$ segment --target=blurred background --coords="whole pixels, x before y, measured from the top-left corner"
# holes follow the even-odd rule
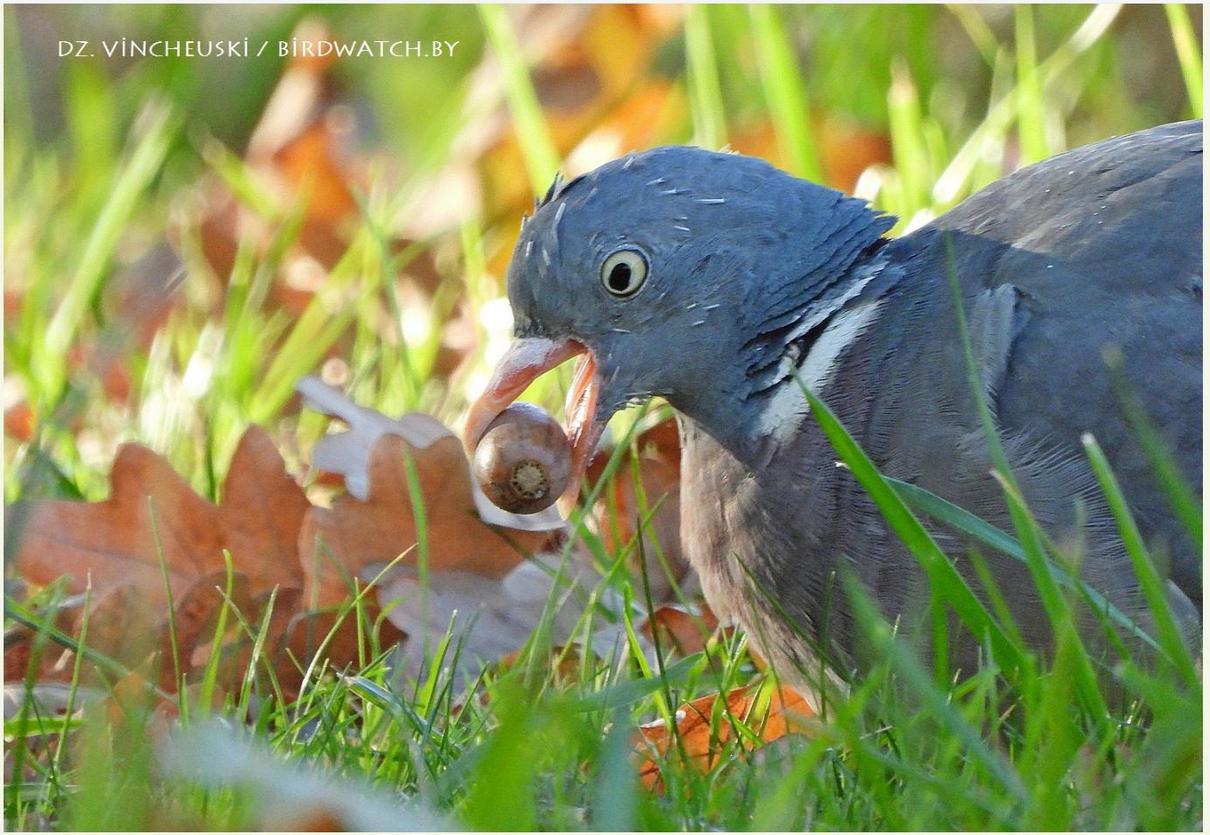
[[[7,6],[4,11],[5,423],[6,496],[100,498],[116,445],[134,439],[160,452],[205,495],[213,497],[239,434],[250,423],[269,425],[289,458],[298,463],[327,423],[298,409],[292,386],[312,372],[389,414],[422,409],[454,426],[508,339],[510,322],[501,284],[521,217],[559,169],[574,175],[630,150],[674,142],[731,148],[860,196],[900,218],[896,232],[919,225],[1011,170],[1070,147],[1155,124],[1201,115],[1201,7],[1181,5],[616,6]],[[376,41],[416,42],[425,55],[283,58],[277,44]],[[129,44],[146,41],[237,41],[247,38],[248,57],[131,57]],[[540,381],[531,396],[554,409],[566,379]],[[93,57],[60,56],[67,42],[87,41]]]

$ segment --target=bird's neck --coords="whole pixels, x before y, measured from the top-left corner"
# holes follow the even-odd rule
[[[878,258],[853,266],[844,279],[852,290],[832,310],[804,312],[820,320],[802,338],[784,347],[781,361],[784,377],[771,387],[762,381],[754,381],[739,363],[719,362],[715,379],[705,381],[691,393],[668,399],[687,418],[687,436],[703,432],[724,448],[751,472],[757,472],[794,439],[809,412],[803,386],[822,397],[861,336],[875,326],[888,301],[887,295],[898,279],[898,272],[887,268],[885,260]]]

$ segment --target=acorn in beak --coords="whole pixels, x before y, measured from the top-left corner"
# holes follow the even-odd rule
[[[555,340],[532,337],[515,340],[497,366],[485,390],[470,408],[463,435],[464,445],[471,456],[490,423],[521,394],[538,377],[573,357],[580,357],[565,405],[566,432],[571,448],[571,475],[564,498],[574,497],[593,453],[603,433],[608,416],[598,418],[598,401],[601,382],[594,356],[584,345],[571,339]]]

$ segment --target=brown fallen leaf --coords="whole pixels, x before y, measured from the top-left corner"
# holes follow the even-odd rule
[[[443,424],[426,415],[412,414],[396,420],[352,403],[344,394],[312,377],[297,384],[310,407],[345,420],[350,430],[324,437],[313,451],[312,466],[343,473],[349,494],[335,499],[330,509],[314,507],[305,519],[299,544],[305,580],[304,598],[310,606],[325,606],[348,597],[353,578],[375,563],[389,563],[403,553],[402,566],[417,566],[423,552],[428,571],[461,571],[498,579],[517,566],[526,555],[536,553],[563,524],[556,511],[526,516],[506,513],[493,506],[474,482],[461,442]],[[409,478],[415,478],[414,493]]]
[[[30,499],[7,509],[16,573],[34,587],[61,580],[69,594],[90,589],[91,606],[70,616],[63,629],[168,693],[196,681],[216,662],[218,685],[234,693],[249,674],[255,638],[243,624],[266,630],[255,676],[272,670],[287,697],[297,696],[304,672],[320,652],[337,669],[364,660],[365,634],[354,615],[340,615],[357,579],[369,581],[381,565],[408,551],[404,566],[415,566],[423,546],[432,576],[462,573],[492,582],[505,578],[565,527],[557,512],[522,517],[495,509],[472,483],[469,464],[458,439],[438,421],[420,414],[396,421],[353,404],[340,393],[323,385],[302,387],[311,401],[348,421],[351,430],[327,436],[315,447],[315,465],[340,471],[349,490],[328,508],[312,507],[265,433],[254,426],[241,439],[217,505],[200,498],[163,459],[137,444],[121,447],[111,471],[111,497],[96,503]],[[374,596],[363,602],[377,630],[377,647],[389,647],[407,637],[397,623],[382,619],[380,607],[399,603]],[[17,634],[5,660],[9,675],[25,676],[34,658]],[[510,631],[507,650],[519,647],[539,618],[536,614]],[[43,658],[36,675],[56,675],[61,663]],[[511,599],[528,602],[535,592],[528,587]],[[231,554],[231,577],[223,552]]]
[[[289,627],[300,612],[301,588],[280,588],[273,592],[264,592],[252,599],[250,609],[242,609],[243,617],[258,630],[264,629],[264,639],[259,662],[253,675],[268,688],[269,682],[265,681],[266,665],[272,670],[288,699],[298,696],[297,683],[301,681],[301,674],[297,674],[293,659],[288,658],[283,650],[289,640]],[[194,681],[210,660],[210,652],[219,652],[216,680],[219,685],[233,691],[238,690],[253,663],[255,638],[241,631],[237,631],[217,647],[207,644],[196,645],[190,660],[189,680]],[[296,656],[305,663],[310,661],[310,656]],[[317,651],[318,642],[308,648]],[[269,612],[268,607],[272,599],[273,610]]]
[[[662,719],[638,727],[635,748],[640,758],[639,773],[643,785],[650,790],[663,791],[661,766],[672,749],[683,751],[688,765],[704,773],[709,772],[716,764],[733,737],[743,751],[756,747],[748,735],[736,736],[732,721],[739,721],[755,732],[761,745],[793,733],[804,733],[810,728],[804,721],[815,715],[805,699],[793,689],[781,685],[766,698],[759,687],[749,686],[722,693],[704,696],[682,705],[676,712],[676,731],[674,735]],[[718,722],[711,722],[716,713],[719,717]]]
[[[708,606],[703,603],[698,613],[693,613],[679,606],[667,605],[657,607],[639,626],[640,633],[653,640],[658,640],[665,653],[671,650],[681,655],[688,655],[705,649],[707,641],[720,624]]]
[[[231,553],[234,570],[229,601],[249,622],[259,625],[270,589],[278,588],[279,601],[303,583],[297,543],[303,517],[310,505],[302,491],[285,470],[284,462],[263,430],[253,427],[241,439],[224,484],[222,502],[217,506],[197,496],[163,459],[143,447],[129,444],[120,450],[111,472],[111,496],[103,502],[27,501],[7,509],[18,575],[35,586],[66,578],[67,589],[78,593],[91,584],[89,608],[75,607],[63,630],[170,692],[175,692],[180,674],[185,682],[197,681],[214,653],[250,661],[252,638],[236,629],[237,617],[228,615],[226,633],[215,642],[215,627],[228,599],[224,550]],[[269,653],[284,636],[291,611],[274,617],[266,641]],[[248,666],[220,665],[220,685],[238,687]],[[16,652],[5,655],[10,672],[23,674],[31,659]],[[57,672],[40,670],[38,676],[61,677]],[[169,586],[175,607],[169,617]],[[82,672],[91,680],[91,671],[87,664]]]
[[[208,662],[215,627],[226,600],[227,575],[221,571],[198,579],[176,600],[170,623],[166,610],[149,605],[145,590],[129,584],[116,586],[91,601],[89,606],[75,605],[61,610],[55,626],[100,654],[158,683],[165,692],[176,692],[178,667],[185,681],[197,681]],[[52,644],[35,677],[39,682],[71,681],[75,655]],[[28,636],[18,632],[11,643],[6,637],[6,677],[25,677],[30,661]],[[230,601],[245,617],[258,618],[256,604],[248,594],[248,577],[237,572],[232,575]],[[81,667],[82,680],[91,683],[95,677],[91,665]],[[236,618],[230,614],[225,640],[240,640],[231,634]],[[233,682],[240,682],[243,669]]]
[[[196,581],[175,604],[172,621],[162,623],[159,628],[160,672],[160,687],[166,690],[174,689],[175,671],[173,661],[173,641],[176,641],[176,657],[187,681],[195,681],[208,662],[212,651],[216,649],[212,644],[217,623],[228,600],[226,595],[227,579],[225,572],[217,572]],[[247,617],[255,616],[248,575],[236,572],[231,576],[229,604]],[[227,620],[229,630],[235,626],[236,617],[229,613]]]
[[[644,529],[642,551],[633,544],[642,510],[632,474],[632,460],[629,452],[625,455],[612,481],[594,508],[594,518],[604,546],[611,554],[630,549],[629,568],[637,583],[641,583],[642,555],[647,557],[646,571],[653,598],[657,602],[672,599],[674,581],[689,593],[697,590],[697,583],[680,546],[680,442],[675,419],[670,418],[656,424],[642,433],[636,441],[639,474],[647,512],[655,511]],[[609,454],[599,454],[590,464],[587,476],[590,483],[599,479],[609,458]],[[658,558],[656,542],[662,551],[670,571],[666,571]]]
[[[596,588],[602,579],[586,549],[575,549],[564,558],[558,553],[542,553],[522,562],[502,577],[494,578],[466,571],[430,571],[426,585],[421,584],[414,569],[399,569],[380,586],[378,598],[389,619],[411,637],[402,650],[398,671],[405,679],[422,677],[430,660],[428,653],[449,631],[457,649],[440,661],[454,673],[454,687],[459,689],[468,674],[472,680],[482,663],[507,659],[523,646],[546,617],[546,639],[555,646],[584,637],[575,633],[589,600],[595,598],[596,604],[619,620],[626,603],[612,588]],[[613,658],[615,650],[628,648],[621,623],[606,624],[589,637],[591,651],[603,658]]]
[[[265,432],[252,426],[241,440],[224,485],[222,503],[217,506],[203,499],[159,456],[141,445],[127,444],[120,448],[110,474],[111,496],[102,502],[38,501],[17,503],[6,510],[6,528],[16,544],[14,559],[18,572],[31,583],[46,584],[66,576],[70,592],[79,593],[90,583],[97,599],[113,588],[126,585],[138,588],[152,609],[162,609],[166,601],[165,572],[174,595],[182,595],[199,578],[225,570],[224,549],[230,552],[254,594],[277,585],[289,586],[298,582],[297,532],[310,503],[285,470],[284,463]]]
[[[38,667],[33,679],[39,683],[70,682],[72,675],[71,654],[44,635],[40,636],[38,631],[24,623],[13,622],[5,627],[3,643],[3,676],[5,682],[22,682],[28,676],[30,665],[37,661]],[[59,603],[52,617],[50,612],[36,613],[41,618],[46,618],[55,628],[69,633],[83,606],[84,596],[74,596]]]
[[[437,440],[428,449],[418,450],[396,435],[384,435],[373,446],[368,467],[369,491],[364,501],[348,496],[337,497],[330,509],[312,508],[304,522],[300,542],[306,586],[304,600],[323,607],[349,597],[351,578],[371,563],[388,562],[403,554],[402,564],[416,566],[423,553],[430,570],[460,570],[499,578],[541,547],[550,536],[545,532],[512,531],[483,524],[477,513],[461,443],[453,436]],[[425,536],[422,544],[414,507],[422,508]],[[414,468],[418,489],[414,493],[408,478],[408,468]]]
[[[274,667],[280,685],[287,697],[297,697],[308,664],[323,648],[323,654],[332,668],[339,670],[370,661],[361,652],[362,645],[368,651],[372,644],[368,636],[363,636],[358,626],[356,612],[350,612],[342,618],[337,611],[301,612],[291,617],[276,650]],[[377,630],[377,646],[384,648],[404,641],[408,636],[388,620],[383,620]],[[378,622],[378,607],[370,601],[367,605],[367,613],[370,624]]]
[[[35,652],[34,643],[36,633],[25,627],[6,630],[4,638],[3,663],[3,676],[5,681],[22,681],[28,674],[30,665],[34,663]],[[44,683],[70,681],[72,671],[70,663],[60,663],[65,652],[52,644],[44,646],[38,659],[38,669],[35,675],[35,680]]]

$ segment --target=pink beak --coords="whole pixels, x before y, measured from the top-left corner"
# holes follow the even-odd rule
[[[565,404],[566,429],[571,448],[571,477],[564,498],[574,497],[604,429],[604,422],[596,420],[600,384],[595,359],[583,344],[569,339],[524,338],[515,340],[497,366],[485,390],[470,408],[463,435],[465,446],[471,455],[491,422],[506,408],[539,376],[575,356],[581,356]]]

